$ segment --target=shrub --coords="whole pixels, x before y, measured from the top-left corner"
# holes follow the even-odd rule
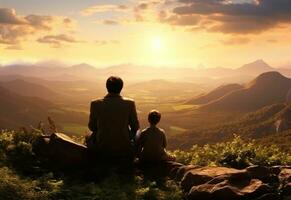
[[[183,198],[180,188],[172,181],[167,180],[162,188],[153,182],[144,182],[142,176],[136,175],[131,178],[123,175],[112,174],[97,183],[84,181],[80,174],[73,177],[57,172],[58,175],[48,171],[50,169],[40,169],[39,163],[32,151],[32,144],[36,138],[41,133],[36,130],[29,132],[23,130],[19,131],[0,131],[0,199],[19,200],[17,199],[27,200],[66,199],[87,200],[85,199],[108,200],[114,199],[125,200],[151,199],[164,200],[179,200]]]
[[[172,153],[177,157],[177,161],[185,164],[189,164],[205,166],[224,166],[238,168],[243,168],[252,165],[260,165],[267,166],[282,165],[291,164],[291,155],[287,153],[281,151],[277,146],[273,145],[268,147],[257,144],[255,141],[246,142],[239,136],[235,135],[233,140],[229,142],[226,142],[209,145],[205,145],[201,147],[194,145],[188,152],[177,150]]]

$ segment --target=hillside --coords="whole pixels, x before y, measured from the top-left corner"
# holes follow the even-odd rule
[[[164,80],[160,79],[156,79],[156,80],[145,81],[134,84],[128,85],[128,86],[124,88],[124,93],[138,99],[140,98],[149,99],[147,100],[155,99],[159,102],[164,101],[175,101],[189,98],[191,96],[194,94],[197,94],[203,91],[203,86],[198,85],[198,84],[187,82],[177,82]]]
[[[207,104],[201,107],[200,109],[206,111],[240,111],[244,112],[253,111],[261,108],[265,106],[277,103],[282,103],[286,101],[287,95],[291,87],[291,79],[285,77],[277,72],[267,72],[260,75],[255,79],[248,84],[242,89],[238,90],[226,95],[223,97]]]
[[[65,109],[51,102],[38,97],[33,97],[23,96],[12,92],[0,86],[0,92],[1,96],[0,101],[0,129],[16,129],[20,127],[30,127],[31,125],[35,126],[41,121],[45,120],[49,116],[58,121],[57,128],[58,126],[58,130],[66,130],[70,134],[74,133],[83,134],[86,129],[85,123],[86,125],[88,118],[87,113],[79,111]]]
[[[227,123],[222,123],[213,127],[200,129],[193,129],[189,131],[184,135],[180,137],[175,139],[176,144],[175,148],[189,148],[193,144],[200,144],[200,145],[219,142],[231,139],[235,133],[246,139],[255,139],[262,140],[266,139],[266,143],[270,143],[271,138],[275,138],[278,134],[282,135],[281,132],[291,131],[291,104],[275,104],[265,107],[254,112],[249,113],[237,120],[232,121]],[[278,130],[277,127],[278,121],[282,121],[281,126]],[[291,144],[291,141],[284,141],[287,143]],[[271,144],[277,144],[275,141]],[[279,141],[278,145],[282,145]],[[281,137],[282,140],[285,137]]]
[[[222,85],[206,94],[202,95],[187,102],[185,103],[188,104],[192,104],[196,105],[209,103],[211,101],[215,100],[224,96],[229,93],[243,88],[243,86],[238,84],[228,84],[226,85]]]
[[[20,95],[25,96],[37,97],[45,99],[50,100],[54,99],[58,97],[58,94],[50,89],[44,86],[34,83],[22,80],[23,79],[15,79],[17,80],[13,80],[5,82],[0,82],[0,86],[12,92]]]
[[[16,94],[7,90],[0,86],[1,99],[0,97],[0,128],[14,128],[20,126],[27,125],[31,125],[32,122],[37,122],[41,119],[45,119],[48,115],[48,110],[54,107],[54,106],[51,102],[41,99],[37,97],[27,97]]]

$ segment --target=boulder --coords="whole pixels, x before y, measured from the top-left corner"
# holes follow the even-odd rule
[[[234,175],[248,176],[246,171],[244,170],[239,170],[231,168],[221,167],[201,167],[203,168],[198,168],[190,170],[186,173],[182,179],[181,184],[182,189],[187,192],[194,186],[200,185],[205,183],[215,178],[223,175],[224,176]]]
[[[277,176],[280,171],[276,168],[272,168],[272,169],[268,167],[263,166],[258,166],[256,165],[252,166],[251,166],[245,169],[249,173],[250,177],[261,180],[266,183],[278,183],[279,181],[278,176]]]
[[[289,168],[284,168],[279,175],[280,181],[283,183],[291,183],[291,169]]]
[[[207,183],[201,185],[195,186],[193,186],[188,194],[188,199],[191,200],[201,199],[206,200],[214,200],[229,199],[234,200],[253,199],[262,196],[262,195],[270,192],[270,187],[261,181],[257,179],[253,179],[249,181],[235,182],[233,182],[229,180],[225,180],[221,179],[221,182],[211,181]]]
[[[265,194],[255,200],[280,200],[281,199],[279,194],[273,193],[269,193]]]
[[[187,166],[183,166],[178,169],[176,173],[174,178],[175,178],[176,181],[181,181],[181,180],[187,172],[194,169],[201,168],[201,166],[191,165],[185,165]]]
[[[48,164],[53,167],[63,168],[70,169],[81,166],[85,165],[89,162],[88,155],[87,147],[74,141],[69,137],[64,134],[60,133],[55,133],[50,136],[44,136],[37,139],[33,145],[33,150],[36,154],[36,155],[42,159],[45,158],[48,160]]]
[[[282,188],[282,195],[285,196],[291,196],[291,183],[289,183],[285,184]]]

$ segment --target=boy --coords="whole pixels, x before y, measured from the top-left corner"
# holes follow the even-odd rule
[[[148,121],[150,124],[150,126],[142,131],[139,136],[137,140],[137,155],[140,161],[143,162],[160,162],[165,161],[174,160],[174,158],[167,154],[166,150],[165,149],[167,145],[167,142],[164,130],[157,127],[157,125],[159,122],[161,118],[161,116],[160,112],[156,110],[152,110],[149,114],[148,117]]]

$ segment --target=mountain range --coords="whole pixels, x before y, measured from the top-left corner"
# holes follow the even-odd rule
[[[218,83],[242,83],[248,81],[262,73],[270,71],[277,71],[286,76],[291,76],[291,69],[285,68],[274,68],[269,65],[263,60],[258,60],[234,69],[221,67],[211,68],[193,68],[181,67],[177,68],[163,67],[155,67],[127,64],[119,65],[103,68],[95,68],[94,66],[84,63],[72,66],[62,65],[60,63],[54,64],[52,63],[49,67],[49,63],[23,64],[14,64],[0,67],[0,75],[21,75],[53,80],[103,80],[111,75],[118,75],[120,76],[129,82],[136,82],[156,79],[177,80],[200,83],[208,83],[212,82],[214,86]]]
[[[212,101],[220,98],[227,94],[236,90],[242,89],[243,87],[242,85],[238,84],[227,84],[218,87],[206,94],[203,94],[197,97],[186,102],[186,104],[190,104],[199,105],[208,103]]]
[[[261,108],[265,106],[277,103],[282,103],[287,101],[288,94],[291,90],[291,79],[288,78],[282,75],[278,72],[265,72],[247,84],[243,86],[237,85],[228,85],[222,86],[216,89],[205,95],[198,97],[193,100],[191,100],[187,103],[196,104],[203,104],[200,108],[201,110],[210,111],[253,111]]]

